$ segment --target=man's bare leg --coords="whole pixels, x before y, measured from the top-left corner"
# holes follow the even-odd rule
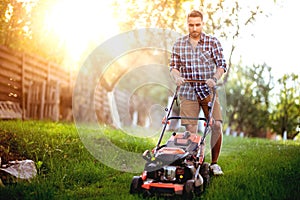
[[[215,121],[214,125],[212,127],[211,144],[211,149],[212,159],[211,163],[213,164],[218,162],[218,160],[221,148],[222,142],[222,123],[219,121]]]

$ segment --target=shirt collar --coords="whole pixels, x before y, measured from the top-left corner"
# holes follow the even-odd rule
[[[205,34],[202,32],[200,36],[200,41],[203,42],[204,40]],[[189,34],[185,36],[185,40],[188,41],[189,41],[190,37],[189,38]]]

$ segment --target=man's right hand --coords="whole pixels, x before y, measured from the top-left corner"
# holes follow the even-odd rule
[[[176,77],[175,82],[177,86],[179,86],[185,83],[185,79],[179,76],[180,77]]]
[[[183,85],[181,84],[185,83],[185,79],[184,78],[180,76],[180,72],[178,70],[174,69],[172,69],[170,73],[170,74],[172,78],[176,84],[178,86]]]

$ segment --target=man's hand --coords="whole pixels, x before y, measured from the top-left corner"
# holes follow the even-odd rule
[[[185,80],[184,78],[180,76],[180,72],[178,70],[174,69],[173,68],[170,74],[172,79],[173,79],[177,86],[178,86],[182,85],[185,81]]]
[[[207,80],[206,83],[210,88],[212,88],[216,86],[218,80],[220,80],[220,79],[224,73],[224,69],[222,68],[217,68],[216,72],[213,76],[212,78]]]
[[[175,82],[177,86],[179,86],[185,83],[185,79],[179,76],[178,78],[177,76]]]
[[[216,86],[216,81],[213,79],[209,79],[205,81],[207,82],[205,83],[209,86],[208,87],[212,88]]]

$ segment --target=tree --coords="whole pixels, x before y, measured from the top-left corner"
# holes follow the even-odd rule
[[[283,77],[278,80],[280,86],[280,90],[278,96],[278,101],[275,106],[275,108],[271,115],[272,125],[272,129],[277,133],[283,136],[284,132],[287,131],[287,137],[290,139],[294,138],[299,132],[297,129],[297,124],[299,127],[300,113],[300,97],[299,93],[300,89],[300,84],[299,75],[293,73],[291,74],[287,74],[283,75]]]
[[[30,27],[30,20],[31,14],[29,8],[27,7],[29,3],[26,3],[15,0],[7,0],[2,2],[0,8],[1,12],[0,23],[1,27],[0,36],[0,44],[4,45],[8,47],[20,50],[25,44],[28,39],[30,39],[30,35],[31,35],[29,27]]]
[[[227,105],[227,109],[229,116],[229,127],[233,128],[239,132],[244,132],[247,136],[264,137],[270,123],[269,121],[270,103],[270,92],[273,88],[273,78],[271,74],[271,68],[265,64],[262,65],[253,65],[252,67],[242,68],[238,66],[234,68],[234,74],[228,82],[226,87]]]
[[[27,53],[31,53],[35,54],[52,61],[59,63],[63,61],[65,53],[65,49],[59,40],[59,38],[52,33],[45,30],[45,17],[47,13],[46,10],[52,5],[54,1],[43,0],[41,1],[26,1],[10,0],[6,0],[0,4],[1,13],[0,22],[1,27],[0,36],[0,44],[15,50],[22,51]]]

